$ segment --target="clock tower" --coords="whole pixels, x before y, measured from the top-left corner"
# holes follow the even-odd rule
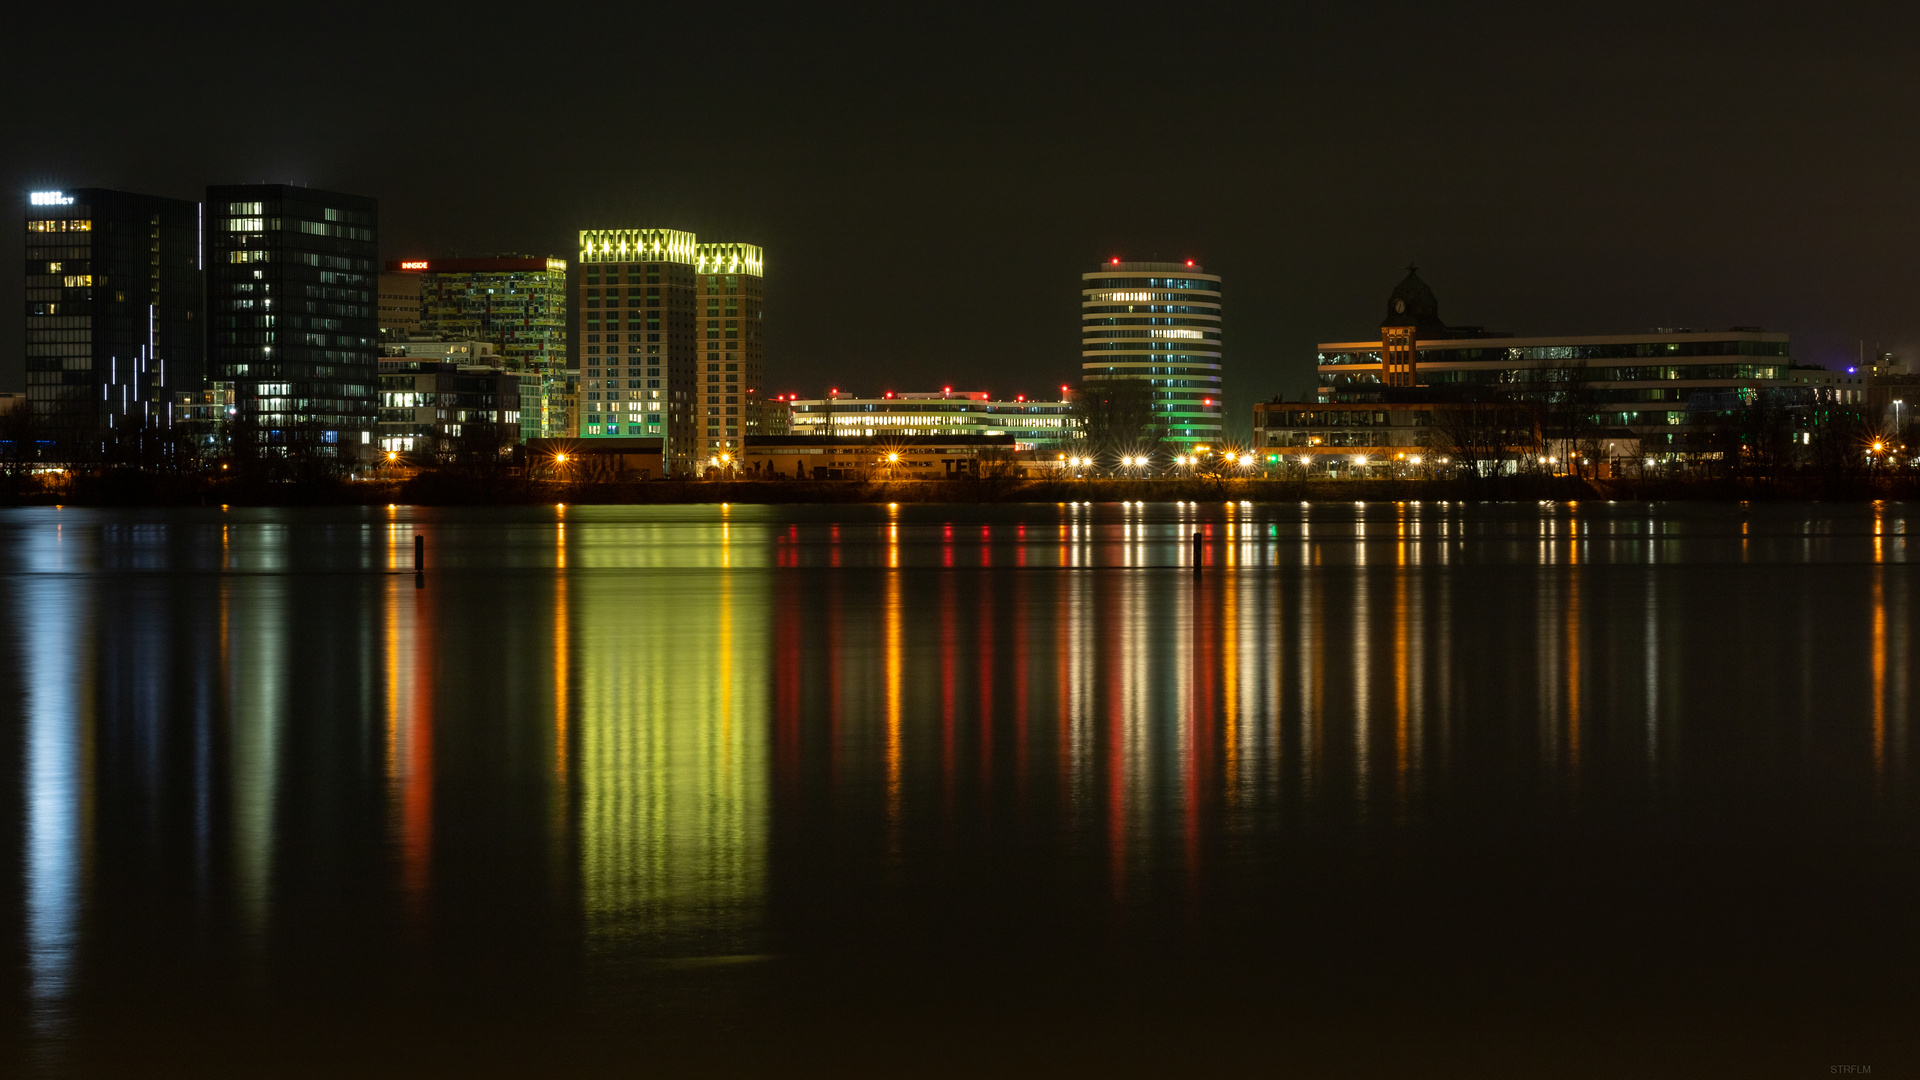
[[[1424,338],[1446,337],[1446,327],[1438,315],[1437,300],[1429,286],[1418,276],[1417,267],[1410,266],[1406,277],[1394,290],[1389,299],[1387,313],[1381,325],[1383,382],[1390,387],[1411,387],[1417,385],[1418,342]]]

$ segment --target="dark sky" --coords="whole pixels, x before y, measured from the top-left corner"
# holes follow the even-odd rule
[[[1540,335],[1753,324],[1794,333],[1796,358],[1830,363],[1875,346],[1920,353],[1914,248],[1920,225],[1920,78],[1914,5],[1452,4],[1235,5],[1163,2],[1083,6],[894,4],[863,6],[464,4],[139,5],[12,4],[0,25],[6,181],[18,208],[31,188],[97,185],[197,199],[208,182],[290,181],[378,196],[388,257],[514,250],[572,258],[578,227],[669,226],[764,245],[768,259],[769,386],[776,392],[962,386],[1041,394],[1077,371],[1077,276],[1107,256],[1195,258],[1225,277],[1227,381],[1237,424],[1253,399],[1310,386],[1313,343],[1369,334],[1406,262],[1417,259],[1450,320]],[[0,389],[21,385],[21,305],[15,299],[0,326]],[[21,229],[0,249],[0,290],[20,297]]]

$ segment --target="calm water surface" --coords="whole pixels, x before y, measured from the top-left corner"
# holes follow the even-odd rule
[[[1313,1076],[1814,1076],[1846,1063],[1911,1076],[1920,1054],[1920,832],[1911,741],[1916,506],[1223,505],[1178,506],[545,508],[533,510],[0,511],[0,841],[9,966],[3,1072],[66,1076],[1279,1074]],[[1185,568],[1192,532],[1203,533],[1205,573]],[[412,574],[414,535],[428,537],[428,573]]]

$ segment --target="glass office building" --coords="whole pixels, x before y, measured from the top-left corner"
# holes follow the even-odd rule
[[[386,262],[387,275],[417,275],[420,295],[419,333],[457,340],[493,342],[507,370],[536,372],[564,370],[567,357],[567,261],[555,258],[505,255],[473,258],[399,260]]]
[[[48,436],[71,441],[70,452],[92,439],[111,440],[174,423],[176,394],[198,392],[203,384],[203,306],[198,203],[103,189],[31,192],[25,220],[25,371],[27,399]]]
[[[1159,433],[1178,453],[1197,445],[1218,444],[1223,436],[1221,279],[1194,262],[1134,262],[1114,259],[1082,277],[1082,383],[1090,388],[1111,380],[1141,380],[1149,386]]]
[[[270,447],[312,446],[346,458],[372,455],[378,380],[377,275],[377,201],[371,198],[286,185],[234,185],[208,188],[205,225],[209,320],[209,365],[214,378],[234,382],[238,420]]]

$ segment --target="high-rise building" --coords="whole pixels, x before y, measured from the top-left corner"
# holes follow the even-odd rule
[[[578,353],[582,378],[578,433],[583,438],[646,435],[665,438],[666,469],[673,474],[694,473],[722,446],[736,446],[762,386],[764,371],[761,300],[762,254],[758,247],[745,244],[699,244],[693,233],[667,229],[581,230],[578,299],[583,339]]]
[[[371,456],[378,382],[377,259],[377,201],[371,198],[286,185],[210,186],[206,206],[206,252],[210,322],[208,362],[214,378],[234,382],[238,422],[272,447],[311,446],[347,457]]]
[[[763,255],[759,246],[740,243],[705,243],[696,245],[696,282],[701,342],[704,348],[699,384],[695,390],[701,448],[710,459],[725,451],[737,455],[743,435],[764,435],[762,388],[764,377]]]
[[[566,260],[554,258],[505,255],[487,257],[387,261],[382,286],[389,277],[412,277],[422,297],[417,332],[453,340],[493,342],[508,371],[562,371],[567,361]]]
[[[25,371],[29,403],[53,434],[70,438],[111,437],[173,422],[175,393],[198,391],[203,381],[203,305],[198,204],[174,199],[89,188],[31,193],[26,215],[26,316]]]
[[[1116,258],[1082,277],[1082,379],[1091,389],[1112,380],[1141,380],[1148,385],[1157,434],[1178,449],[1219,443],[1223,433],[1221,314],[1221,280],[1193,262],[1129,262]]]

